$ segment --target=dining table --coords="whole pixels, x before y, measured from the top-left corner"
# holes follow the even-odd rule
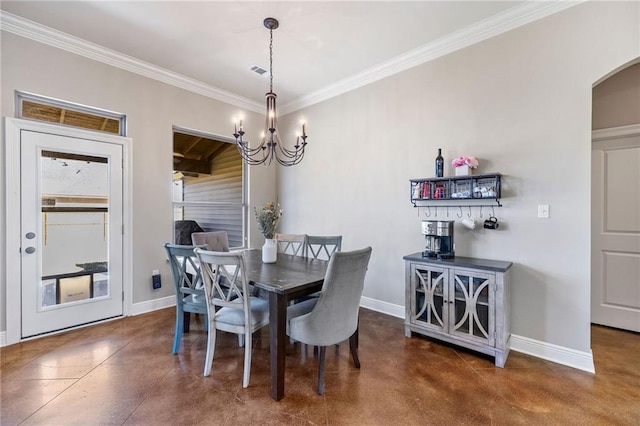
[[[288,340],[286,332],[287,320],[287,308],[290,301],[315,292],[321,289],[328,263],[327,261],[280,253],[277,254],[277,259],[275,263],[262,263],[262,251],[258,249],[244,250],[245,266],[245,272],[250,283],[263,292],[268,298],[269,303],[270,351],[271,399],[278,401],[284,397],[285,360],[286,344]]]

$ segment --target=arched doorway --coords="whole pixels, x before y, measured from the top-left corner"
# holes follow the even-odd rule
[[[591,241],[592,245],[591,264],[591,323],[640,332],[640,58],[615,71],[596,84],[593,89],[592,144],[592,212]]]

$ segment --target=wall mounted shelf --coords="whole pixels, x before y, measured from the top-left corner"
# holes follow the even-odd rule
[[[488,174],[435,178],[428,178],[410,179],[410,199],[414,207],[426,207],[430,206],[441,207],[501,207],[501,173],[492,173]]]

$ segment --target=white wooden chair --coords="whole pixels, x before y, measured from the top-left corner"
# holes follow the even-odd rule
[[[247,387],[249,383],[252,347],[252,336],[253,332],[269,324],[269,307],[267,301],[251,295],[242,252],[225,253],[196,249],[195,252],[200,264],[200,270],[204,286],[207,312],[209,321],[207,347],[204,370],[204,376],[210,376],[214,355],[217,330],[233,333],[243,336],[245,356],[244,362],[243,387]]]

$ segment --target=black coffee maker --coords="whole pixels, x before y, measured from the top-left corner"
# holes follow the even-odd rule
[[[422,253],[423,257],[428,257],[442,259],[450,259],[454,257],[454,221],[432,221],[426,220],[422,222],[422,232],[425,236],[425,249]]]

